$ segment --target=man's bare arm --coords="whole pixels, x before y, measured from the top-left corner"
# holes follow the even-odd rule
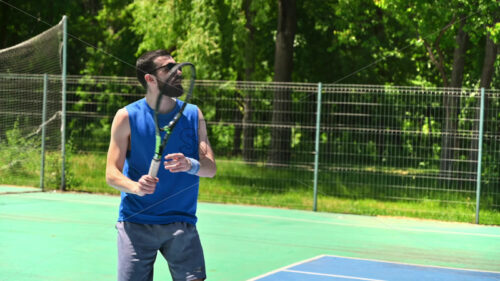
[[[145,175],[140,178],[138,182],[136,182],[123,175],[123,169],[127,151],[129,147],[130,137],[131,131],[128,116],[128,112],[123,108],[116,113],[113,121],[111,131],[111,137],[107,156],[106,173],[106,180],[107,184],[118,190],[123,192],[136,194],[142,196],[146,194],[151,194],[154,192],[158,179]]]
[[[215,160],[214,153],[212,149],[208,138],[207,133],[206,123],[201,110],[198,109],[198,127],[199,149],[199,155],[200,169],[197,174],[198,176],[203,177],[214,177],[216,173],[216,165]]]

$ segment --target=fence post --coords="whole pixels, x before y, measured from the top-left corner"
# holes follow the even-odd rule
[[[41,160],[40,181],[40,187],[43,192],[44,190],[44,184],[45,152],[45,144],[46,126],[45,122],[46,122],[47,93],[48,85],[48,75],[44,73],[43,78],[43,93],[42,114],[42,123],[41,144]]]
[[[479,225],[479,216],[480,202],[481,182],[482,150],[484,127],[484,117],[485,95],[485,89],[481,87],[480,114],[479,126],[478,147],[477,171],[476,194],[476,212],[475,223]]]
[[[63,35],[62,58],[62,92],[61,127],[61,170],[61,183],[60,190],[65,190],[66,186],[66,181],[65,177],[66,169],[65,170],[66,164],[66,153],[65,149],[66,141],[66,74],[67,52],[67,17],[63,15]]]
[[[321,102],[322,82],[318,83],[317,99],[316,124],[315,147],[315,152],[314,175],[314,196],[313,211],[317,211],[317,195],[318,179],[319,157],[320,132],[321,112]]]

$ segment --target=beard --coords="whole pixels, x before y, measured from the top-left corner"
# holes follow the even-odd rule
[[[175,77],[171,83],[170,83],[159,81],[158,83],[158,87],[161,95],[164,95],[175,98],[179,97],[184,93],[183,88],[181,84],[181,80],[180,77]]]

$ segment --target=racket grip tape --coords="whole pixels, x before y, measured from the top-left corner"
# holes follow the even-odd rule
[[[153,159],[151,162],[150,168],[148,174],[149,175],[153,177],[156,177],[159,169],[161,160],[159,159]]]

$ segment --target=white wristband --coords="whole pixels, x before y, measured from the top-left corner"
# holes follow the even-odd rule
[[[191,163],[191,169],[185,172],[189,173],[187,174],[195,175],[197,174],[200,168],[200,164],[198,160],[188,157],[187,158]]]

